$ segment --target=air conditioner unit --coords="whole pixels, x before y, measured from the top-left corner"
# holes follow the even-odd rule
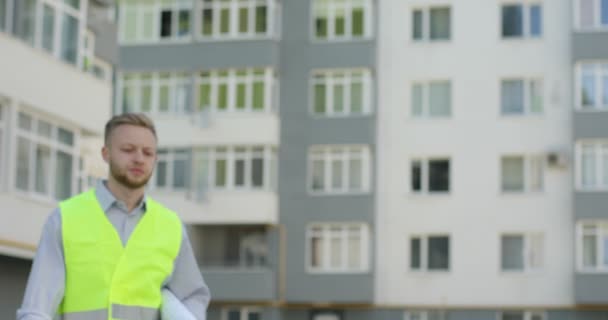
[[[568,162],[567,156],[565,152],[561,151],[549,151],[546,156],[547,164],[549,167],[564,168],[567,166]]]

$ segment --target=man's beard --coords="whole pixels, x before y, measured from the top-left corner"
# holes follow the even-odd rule
[[[146,185],[149,180],[151,176],[151,172],[149,175],[138,181],[135,181],[129,178],[125,172],[121,172],[120,168],[114,165],[111,160],[109,164],[110,169],[110,173],[114,179],[122,185],[130,189],[138,189]]]

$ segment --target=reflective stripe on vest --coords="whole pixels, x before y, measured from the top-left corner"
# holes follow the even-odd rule
[[[163,283],[173,270],[174,262],[181,245],[182,225],[177,215],[151,199],[147,199],[145,212],[130,236],[127,245],[123,247],[121,239],[97,201],[93,189],[61,203],[62,236],[66,269],[65,293],[59,312],[67,320],[111,320],[115,319],[128,320],[157,320],[159,316],[159,308],[162,300],[161,289]]]

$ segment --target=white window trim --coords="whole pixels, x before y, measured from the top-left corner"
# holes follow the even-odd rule
[[[504,195],[534,194],[544,193],[546,186],[545,180],[546,180],[545,174],[547,166],[546,166],[544,154],[522,154],[508,153],[506,154],[502,154],[499,159],[499,171],[500,175],[499,184],[499,192]],[[502,162],[503,158],[510,158],[512,157],[522,158],[523,164],[523,168],[524,186],[522,190],[503,190]],[[533,189],[532,186],[533,182],[532,178],[533,168],[533,162],[539,161],[541,170],[540,173],[540,185],[539,189]]]
[[[453,161],[451,157],[446,155],[445,156],[437,155],[439,156],[421,157],[414,157],[410,159],[408,171],[409,180],[408,181],[408,188],[411,194],[415,196],[425,195],[429,196],[442,196],[451,194],[453,186]],[[448,191],[430,191],[429,188],[430,162],[433,161],[443,161],[448,160],[449,166]],[[413,190],[412,185],[412,164],[417,161],[421,163],[421,190],[419,191]]]
[[[608,24],[601,24],[601,0],[594,0],[594,14],[595,14],[593,23],[591,27],[582,27],[580,17],[580,0],[572,1],[574,18],[573,16],[573,28],[575,32],[605,32],[608,28]]]
[[[181,115],[188,114],[187,110],[192,108],[193,99],[191,97],[190,101],[183,106],[178,106],[175,102],[176,94],[180,86],[185,85],[187,93],[192,93],[192,83],[191,74],[178,72],[156,72],[152,73],[123,73],[119,75],[117,82],[117,94],[119,114],[125,107],[123,104],[123,91],[126,86],[131,86],[131,89],[134,90],[134,111],[160,116],[167,115]],[[151,88],[151,102],[150,111],[144,111],[140,109],[142,96],[141,95],[141,90],[143,86],[149,84]],[[162,86],[169,86],[169,105],[167,111],[160,111],[160,90]],[[160,74],[169,74],[169,79],[163,79],[160,78]],[[144,75],[150,75],[150,79],[145,81],[140,78]],[[133,79],[127,80],[124,79],[127,75],[135,77]]]
[[[506,275],[533,274],[542,272],[545,267],[546,261],[546,236],[541,232],[504,232],[500,234],[499,241],[499,269],[501,274]],[[524,245],[522,254],[523,256],[523,269],[519,270],[504,270],[502,267],[502,242],[504,236],[515,236],[523,238]],[[540,266],[533,266],[530,258],[532,250],[534,250],[532,243],[535,238],[541,240],[540,257]]]
[[[407,260],[408,261],[407,268],[408,272],[415,274],[443,274],[450,273],[452,269],[452,236],[448,233],[431,233],[423,234],[419,233],[409,234],[407,248],[408,255]],[[447,237],[448,241],[448,269],[429,269],[428,265],[429,243],[429,239],[431,238],[442,237]],[[418,238],[420,242],[420,268],[412,268],[411,262],[412,254],[411,240]]]
[[[543,4],[543,0],[504,0],[499,3],[499,16],[500,18],[498,22],[499,38],[503,41],[507,41],[527,39],[530,40],[538,39],[542,39],[544,36],[546,28],[545,27],[545,8]],[[509,5],[518,5],[522,6],[523,11],[522,24],[523,32],[521,36],[503,36],[502,32],[503,32],[502,28],[503,20],[502,11],[503,7]],[[541,10],[541,33],[538,35],[531,35],[531,21],[530,8],[535,5],[540,6]]]
[[[410,118],[418,120],[419,119],[449,119],[453,117],[453,90],[452,83],[450,79],[432,79],[434,80],[422,81],[412,81],[409,87],[410,93],[409,106],[410,104],[409,113]],[[450,107],[448,115],[438,116],[434,116],[430,114],[430,88],[432,84],[446,84],[450,87]],[[419,84],[422,88],[422,115],[415,115],[413,111],[413,107],[412,100],[414,92],[413,87]]]
[[[210,74],[208,79],[203,78],[200,73],[196,76],[195,85],[195,94],[193,110],[200,112],[201,97],[199,87],[204,84],[208,84],[211,86],[210,97],[210,108],[206,111],[211,113],[234,114],[250,113],[254,114],[261,113],[269,113],[273,112],[273,95],[273,90],[276,90],[277,79],[272,68],[263,68],[230,69],[224,70],[205,70]],[[264,85],[264,105],[262,109],[254,109],[253,89],[254,83],[261,80]],[[217,104],[218,100],[218,90],[220,84],[227,84],[227,109],[221,110]],[[244,83],[246,87],[245,109],[237,109],[237,86]],[[263,71],[263,75],[255,75],[255,71]],[[228,76],[219,76],[220,72],[227,72]],[[238,76],[237,74],[243,71],[247,73],[243,76]]]
[[[606,76],[608,79],[608,60],[596,60],[590,61],[578,62],[575,67],[575,110],[578,112],[608,112],[608,104],[603,106],[602,104],[603,96],[602,76]],[[594,70],[594,83],[595,97],[596,104],[589,108],[583,108],[581,101],[582,95],[581,93],[582,89],[582,80],[583,70],[585,66],[592,66]],[[603,66],[606,66],[605,70],[601,70]]]
[[[371,71],[365,68],[359,68],[355,69],[317,69],[312,71],[309,78],[309,115],[316,118],[342,118],[363,117],[368,116],[373,113],[372,109],[372,87],[373,81]],[[360,114],[355,114],[351,112],[350,94],[350,86],[353,82],[353,78],[352,73],[361,72],[362,95],[362,110]],[[335,76],[336,72],[344,75],[342,83],[344,86],[344,94],[343,113],[338,113],[333,108],[333,85],[336,81]],[[325,101],[326,111],[323,115],[315,112],[315,84],[323,84],[325,87]],[[323,79],[317,82],[316,76],[323,76]]]
[[[239,310],[240,314],[240,320],[246,320],[250,319],[248,317],[250,313],[258,313],[260,316],[260,320],[262,317],[262,308],[253,306],[236,306],[234,307],[226,307],[222,308],[221,315],[221,319],[224,320],[229,320],[228,315],[229,311],[232,311]]]
[[[425,6],[412,6],[410,9],[410,23],[409,28],[410,32],[409,37],[411,42],[415,44],[428,43],[446,43],[451,42],[454,35],[453,29],[454,25],[453,14],[453,6],[448,3],[443,4],[436,4]],[[430,13],[432,9],[445,9],[449,9],[450,15],[450,34],[449,38],[445,39],[431,39],[430,30],[431,21],[430,20]],[[414,28],[413,23],[414,11],[422,11],[422,39],[415,39],[413,32]]]
[[[186,179],[192,171],[192,161],[191,157],[189,153],[190,150],[183,148],[170,148],[172,149],[165,148],[161,148],[156,152],[161,151],[166,151],[166,154],[157,154],[157,161],[164,161],[166,164],[165,187],[159,187],[156,182],[158,171],[154,169],[154,173],[150,180],[150,186],[152,190],[167,191],[183,191],[187,190],[191,188],[186,181],[186,185],[183,187],[174,187],[173,183],[174,181],[173,173],[175,161],[180,160],[184,160],[191,165],[191,166],[186,168]],[[187,152],[184,154],[177,154],[183,151]]]
[[[431,312],[435,312],[440,314],[441,320],[445,320],[446,318],[447,310],[420,310],[416,309],[418,310],[413,310],[405,311],[404,314],[404,320],[429,320]],[[415,314],[419,316],[418,318],[414,318],[412,314]],[[432,318],[435,319],[437,318]]]
[[[575,187],[577,192],[603,192],[608,191],[608,182],[606,185],[602,185],[603,176],[605,175],[604,170],[604,166],[608,166],[608,164],[604,164],[602,157],[603,153],[602,149],[604,144],[608,144],[608,139],[584,139],[582,140],[577,140],[575,144]],[[583,187],[583,144],[591,144],[594,148],[596,181],[596,186],[592,187]]]
[[[369,258],[370,256],[370,229],[368,224],[364,223],[342,222],[320,222],[318,223],[311,223],[307,225],[306,232],[306,272],[312,274],[356,274],[369,272],[370,268]],[[361,247],[360,258],[360,268],[351,269],[348,265],[348,229],[353,227],[358,227]],[[340,227],[340,238],[342,246],[341,266],[337,268],[330,266],[331,256],[331,228]],[[312,249],[311,244],[311,240],[315,235],[312,230],[312,228],[321,228],[321,244],[323,248],[322,252],[323,254],[321,261],[323,265],[319,267],[313,267],[311,259]]]
[[[371,152],[369,146],[365,145],[314,145],[309,147],[308,154],[307,169],[308,191],[309,195],[319,196],[320,195],[349,195],[366,194],[371,191],[372,165]],[[354,148],[361,150],[360,158],[362,163],[361,180],[361,190],[350,190],[349,187],[350,176],[349,172],[350,158],[350,150]],[[342,188],[338,189],[333,189],[331,185],[332,177],[331,161],[333,160],[332,149],[341,149],[340,159],[342,160]],[[323,190],[313,190],[313,184],[314,176],[313,171],[314,151],[321,151],[324,168],[324,186]]]
[[[13,153],[13,165],[17,166],[17,160],[18,154],[17,150],[19,137],[26,139],[29,143],[29,153],[30,157],[28,167],[28,190],[22,190],[16,187],[17,179],[17,167],[12,172],[12,176],[10,180],[9,190],[17,194],[46,203],[48,202],[53,203],[57,201],[55,197],[55,175],[53,171],[56,165],[57,151],[62,151],[72,156],[72,167],[70,187],[72,195],[76,193],[78,185],[77,181],[79,176],[78,160],[81,155],[79,149],[80,142],[79,129],[70,125],[66,125],[53,119],[48,119],[34,112],[29,111],[29,108],[19,107],[16,111],[11,123],[10,127],[16,129],[11,134]],[[50,154],[48,178],[48,192],[44,194],[38,193],[35,189],[36,167],[35,158],[36,147],[39,142],[50,148]],[[57,141],[57,132],[58,128],[63,128],[73,134],[73,146],[67,146]],[[52,131],[52,136],[43,138],[38,135],[37,131],[39,119],[51,125]],[[32,127],[30,131],[26,131],[18,127],[18,117],[19,113],[23,113],[29,116],[32,121]]]
[[[333,34],[335,17],[335,4],[329,1],[327,10],[328,14],[327,23],[327,38],[319,38],[316,34],[316,23],[315,23],[317,7],[316,0],[312,0],[309,7],[310,13],[310,28],[309,33],[311,42],[329,42],[366,41],[371,39],[374,35],[374,31],[373,26],[375,22],[373,10],[374,8],[372,0],[363,0],[363,12],[364,18],[363,35],[355,37],[352,34],[352,4],[353,0],[344,0],[344,10],[346,11],[345,24],[345,32],[344,36],[337,36]]]
[[[576,269],[577,273],[590,274],[604,274],[608,273],[608,266],[601,263],[606,259],[602,241],[604,235],[608,236],[608,232],[604,233],[602,229],[608,230],[608,220],[596,219],[590,220],[578,220],[576,226]],[[596,236],[596,255],[597,263],[595,267],[585,267],[583,261],[584,248],[583,247],[585,234],[584,229],[584,225],[593,225],[597,228],[593,235]]]
[[[540,315],[542,320],[546,320],[547,316],[545,311],[541,311],[521,310],[514,310],[512,311],[518,312],[522,312],[523,316],[522,320],[532,320],[533,315],[534,316],[538,316]],[[503,320],[503,316],[502,318],[503,313],[510,312],[505,310],[506,311],[500,311],[496,313],[496,320]]]
[[[193,36],[193,29],[195,17],[193,10],[194,5],[193,1],[186,1],[182,0],[176,1],[169,5],[163,3],[163,0],[148,0],[144,3],[132,2],[123,2],[119,4],[119,15],[118,23],[119,27],[118,40],[119,45],[129,46],[130,45],[153,44],[167,44],[186,43],[191,41]],[[125,24],[125,12],[133,9],[136,13],[136,20],[135,39],[131,41],[126,40],[124,36]],[[171,26],[172,36],[165,38],[161,38],[160,33],[162,27],[160,23],[161,15],[161,11],[168,9],[172,11],[172,28]],[[184,36],[177,35],[179,20],[179,10],[190,9],[190,32]],[[152,12],[153,20],[153,31],[151,39],[144,39],[144,14]]]
[[[194,0],[196,8],[195,21],[195,32],[196,40],[203,42],[209,41],[240,40],[250,40],[271,39],[276,33],[277,37],[279,33],[274,31],[276,25],[281,26],[274,20],[279,20],[280,8],[280,4],[275,0],[249,0],[245,3],[237,0],[233,0],[227,3],[221,3],[217,1],[212,2],[213,18],[212,34],[210,36],[202,34],[202,11],[204,7],[202,0]],[[265,3],[267,15],[266,18],[266,32],[262,34],[255,32],[255,8],[258,3]],[[240,33],[238,29],[238,15],[240,7],[245,7],[249,8],[248,15],[248,29],[246,33]],[[220,10],[225,7],[229,7],[230,24],[228,34],[220,34]]]
[[[503,118],[515,118],[525,116],[540,116],[544,114],[546,108],[545,104],[544,83],[543,78],[539,76],[537,77],[532,76],[530,77],[504,77],[500,79],[499,88],[500,95],[499,96],[499,116]],[[514,113],[508,114],[503,112],[502,97],[502,86],[504,81],[523,81],[524,92],[523,95],[523,113]],[[534,83],[538,84],[540,86],[541,102],[541,108],[540,112],[536,112],[532,110],[531,98],[532,96],[531,89]]]

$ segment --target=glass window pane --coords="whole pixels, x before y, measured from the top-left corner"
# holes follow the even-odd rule
[[[146,10],[142,12],[143,25],[142,28],[143,35],[143,39],[148,40],[152,40],[155,36],[154,21],[155,17],[153,11],[146,8],[144,9],[138,9],[141,10]],[[135,23],[133,23],[133,28],[135,29],[136,27]],[[135,34],[135,30],[133,30],[133,34]]]
[[[313,160],[312,163],[312,190],[315,191],[320,191],[324,189],[325,187],[325,179],[324,175],[325,175],[324,161],[322,160]]]
[[[449,269],[449,238],[444,236],[439,237],[429,237],[428,242],[428,270],[445,270]]]
[[[343,186],[343,173],[342,171],[343,163],[341,159],[334,159],[332,160],[331,171],[332,181],[331,186],[332,190],[342,190]]]
[[[582,169],[581,167],[582,177],[581,182],[583,188],[592,188],[596,186],[596,154],[594,145],[583,145],[582,148],[581,163]]]
[[[237,159],[235,162],[235,186],[241,187],[245,185],[245,160],[243,159]]]
[[[451,112],[451,86],[450,82],[434,82],[429,85],[429,116],[434,117],[446,117],[450,116]]]
[[[350,91],[351,98],[351,114],[362,114],[364,106],[362,105],[364,104],[363,97],[363,83],[357,81],[351,83],[351,93]]]
[[[430,39],[437,40],[446,40],[450,39],[450,30],[451,26],[450,17],[450,8],[431,8],[430,11]]]
[[[0,31],[2,31],[6,29],[6,24],[7,4],[7,0],[0,0]]]
[[[601,24],[604,28],[607,24],[608,26],[608,0],[601,0],[601,20]]]
[[[581,92],[581,107],[586,108],[592,108],[596,105],[595,90],[595,70],[594,65],[590,65],[586,66],[583,66],[582,70],[582,74],[581,85],[582,83]]]
[[[157,163],[156,174],[156,186],[160,188],[166,187],[167,185],[167,162],[163,160],[159,160]]]
[[[423,114],[423,85],[421,84],[413,84],[412,87],[412,93],[411,101],[412,107],[411,113],[412,111],[412,116],[417,117],[422,116]]]
[[[256,110],[264,110],[265,104],[265,86],[263,81],[256,81],[253,85],[253,109]]]
[[[18,124],[19,128],[27,131],[31,131],[32,129],[32,125],[33,121],[31,117],[25,113],[19,112],[18,117]]]
[[[64,0],[64,3],[68,4],[70,6],[75,9],[80,9],[80,0]]]
[[[334,35],[339,36],[344,36],[345,34],[345,22],[346,12],[344,8],[340,8],[334,11],[335,16],[334,25]]]
[[[227,316],[228,320],[240,320],[240,311],[238,310],[231,310],[227,312]]]
[[[362,180],[363,170],[362,159],[350,159],[349,164],[349,190],[354,191],[363,190],[363,182]]]
[[[579,9],[580,17],[579,15],[580,23],[579,21],[581,29],[582,28],[586,28],[593,27],[594,25],[594,4],[595,0],[578,0],[580,5]]]
[[[16,6],[17,12],[16,17],[16,32],[17,36],[31,45],[35,44],[34,43],[35,35],[36,13],[36,0],[22,0],[14,2]]]
[[[79,20],[70,15],[64,13],[63,20],[61,46],[61,56],[64,61],[74,64],[76,64],[78,60],[79,34]]]
[[[125,85],[124,87],[123,85],[122,100],[123,112],[132,112],[136,110],[135,101],[135,93],[134,89],[130,86],[129,85]]]
[[[190,10],[181,10],[179,11],[178,30],[178,35],[181,36],[186,36],[190,34],[190,28],[191,30],[190,22],[191,18],[190,17]]]
[[[365,23],[364,18],[364,12],[363,8],[359,7],[355,8],[353,8],[352,13],[352,34],[355,38],[356,37],[364,36],[364,27]]]
[[[530,165],[529,179],[530,187],[530,191],[539,191],[543,189],[544,181],[544,175],[543,171],[544,167],[543,162],[544,159],[541,157],[533,157],[529,159]]]
[[[249,15],[249,11],[247,7],[241,7],[243,8],[239,8],[238,13],[239,18],[238,21],[239,25],[238,29],[239,33],[247,33],[248,31]]]
[[[168,112],[170,109],[170,104],[171,106],[170,99],[170,89],[168,85],[161,85],[159,89],[159,111],[162,112]]]
[[[322,260],[323,256],[323,252],[322,239],[319,235],[316,235],[311,238],[311,255],[310,259],[312,268],[313,267],[321,267],[323,263]]]
[[[501,83],[501,111],[503,115],[520,114],[524,113],[524,80],[503,80]]]
[[[316,31],[316,37],[322,39],[327,38],[328,34],[328,29],[327,16],[323,16],[319,17],[316,17],[315,21]]]
[[[236,109],[243,110],[245,109],[246,105],[246,84],[244,83],[237,83],[236,88]]]
[[[510,312],[503,312],[502,311],[500,320],[525,320],[524,316],[524,312],[512,311],[508,311]]]
[[[348,267],[350,270],[354,270],[362,268],[362,241],[360,232],[360,228],[356,227],[352,227],[354,228],[349,228],[348,235],[348,250],[347,254],[348,258]]]
[[[219,187],[223,187],[226,186],[227,174],[227,168],[226,164],[227,164],[225,159],[217,159],[215,162],[215,186]]]
[[[608,236],[604,235],[601,239],[602,241],[601,245],[603,252],[602,251],[603,256],[602,267],[608,267]]]
[[[257,6],[256,8],[255,15],[256,13],[255,20],[255,32],[259,34],[262,33],[266,33],[267,27],[267,8],[264,4],[264,6]]]
[[[542,33],[542,9],[541,5],[531,5],[530,8],[530,35],[533,36],[540,36]]]
[[[250,311],[248,315],[247,320],[261,320],[261,314],[258,312],[254,312]]]
[[[314,110],[316,114],[325,114],[326,112],[326,88],[324,84],[316,84],[314,87],[314,94],[315,98],[314,103]]]
[[[67,153],[61,151],[57,151],[56,158],[55,183],[55,198],[58,200],[64,200],[72,195],[72,174],[73,160],[71,155]]]
[[[524,191],[525,186],[524,181],[524,162],[523,157],[503,157],[501,160],[502,184],[502,191]]]
[[[535,113],[542,113],[543,107],[543,90],[542,81],[538,80],[530,81],[530,112]]]
[[[608,187],[608,144],[604,144],[602,147],[602,159],[601,159],[603,174],[602,187]]]
[[[219,110],[227,110],[228,106],[228,85],[223,83],[218,86],[218,106],[217,106]]]
[[[213,19],[214,15],[213,14],[213,10],[209,8],[207,8],[202,10],[202,18],[203,20],[201,26],[202,30],[201,31],[203,35],[211,35],[213,31]]]
[[[596,236],[592,235],[585,235],[583,238],[583,267],[597,267],[597,245]]]
[[[502,33],[503,37],[519,37],[523,36],[523,10],[522,5],[503,5],[502,10]]]
[[[50,162],[51,152],[50,147],[43,145],[38,144],[36,147],[36,152],[35,187],[35,191],[39,193],[48,194],[49,190],[49,177],[51,173]]]
[[[523,236],[501,236],[501,264],[502,270],[508,271],[517,270],[524,270],[524,241]]]
[[[43,4],[43,18],[42,41],[42,47],[49,52],[53,52],[54,48],[55,14],[55,10],[47,4]]]
[[[152,103],[152,86],[150,85],[143,85],[141,89],[141,101],[140,110],[143,112],[149,112],[151,111]]]
[[[37,131],[38,135],[45,138],[50,138],[52,135],[52,128],[53,128],[51,124],[47,122],[40,120],[38,122]]]
[[[598,107],[603,109],[607,109],[608,107],[608,65],[603,65],[602,68],[602,77],[601,82],[602,82],[601,86],[602,100],[602,104]]]
[[[412,238],[410,241],[410,268],[414,270],[420,269],[421,267],[421,242],[420,238]]]
[[[336,113],[340,114],[344,113],[344,88],[343,84],[339,83],[340,84],[334,84],[333,87],[333,109],[334,113]]]
[[[188,161],[184,159],[177,159],[179,160],[174,160],[173,165],[173,187],[176,188],[185,188],[187,183],[188,165]]]
[[[172,33],[172,20],[173,12],[170,10],[163,10],[161,11],[160,20],[160,34],[161,38],[164,38],[171,37]]]
[[[421,161],[413,161],[411,165],[411,185],[412,191],[421,191],[422,189],[422,165]]]
[[[59,129],[58,127],[58,141],[64,144],[71,146],[73,146],[74,142],[74,136],[73,132],[70,131],[60,127]]]
[[[223,34],[229,33],[230,29],[230,10],[228,9],[221,9],[220,12],[220,33]]]
[[[429,163],[429,192],[445,192],[449,191],[449,185],[450,167],[449,160],[430,160]]]
[[[252,185],[255,187],[262,187],[264,184],[264,159],[262,158],[256,158],[252,159]]]
[[[415,40],[419,40],[423,39],[423,11],[421,10],[414,10],[412,14],[412,38]]]
[[[16,184],[16,188],[24,191],[28,191],[30,171],[29,166],[31,154],[30,153],[30,141],[21,137],[17,137],[17,161]]]

